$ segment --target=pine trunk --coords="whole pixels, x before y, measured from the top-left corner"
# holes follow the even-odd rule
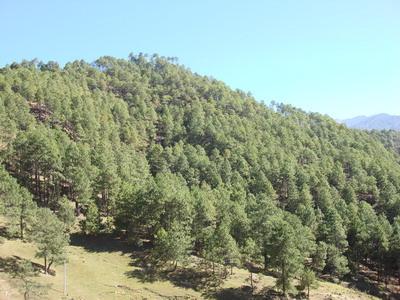
[[[51,272],[50,271],[50,268],[53,262],[53,261],[52,259],[48,265],[47,269],[47,273]]]
[[[286,293],[286,288],[285,269],[284,263],[281,264],[282,270],[282,275],[281,273],[282,279],[282,286],[283,294],[285,297]]]
[[[267,256],[265,253],[264,258],[264,270],[267,270]]]
[[[24,238],[24,230],[23,221],[23,217],[21,214],[20,219],[20,236],[23,241]]]
[[[254,291],[253,278],[253,274],[254,273],[250,272],[250,280],[251,284],[252,296]]]

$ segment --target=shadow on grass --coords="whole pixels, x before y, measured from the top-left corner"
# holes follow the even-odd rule
[[[204,298],[211,299],[231,300],[240,299],[282,299],[281,295],[269,287],[266,287],[253,293],[250,286],[246,285],[236,288],[221,288],[228,275],[225,268],[221,265],[215,265],[215,273],[213,274],[211,264],[202,260],[198,260],[185,267],[178,267],[174,270],[174,265],[160,267],[151,257],[151,253],[150,249],[133,251],[131,256],[132,260],[130,264],[134,269],[125,273],[127,277],[136,279],[143,283],[151,283],[159,281],[168,281],[174,285],[181,288],[190,289],[201,293]]]
[[[156,269],[150,259],[149,250],[149,244],[144,244],[141,248],[130,244],[125,240],[110,234],[106,234],[95,236],[89,236],[79,233],[73,233],[71,236],[71,245],[83,247],[86,251],[93,252],[120,252],[124,254],[130,253],[132,260],[131,265],[137,268],[124,274],[129,277],[138,279],[142,282],[169,281],[176,286],[195,290],[202,293],[206,297],[221,299],[279,299],[279,295],[276,294],[271,290],[260,292],[256,295],[251,295],[251,290],[249,286],[243,286],[239,288],[235,288],[219,289],[223,281],[222,276],[213,276],[210,270],[206,271],[200,267],[195,267],[179,268],[174,271],[160,271]],[[377,283],[375,279],[371,277],[371,274],[362,273],[351,279],[349,283],[349,287],[381,298],[400,299],[400,294],[392,291]],[[0,260],[0,271],[4,271],[11,270],[15,262],[12,257]],[[8,234],[4,227],[0,227],[0,236]],[[277,273],[270,271],[263,271],[267,275],[276,277]]]
[[[366,277],[359,275],[355,276],[357,277],[352,278],[352,279],[349,284],[349,287],[356,289],[362,292],[376,296],[380,296],[381,292],[379,288],[374,282],[370,280]]]
[[[7,230],[5,226],[0,226],[0,237],[8,238],[8,235]]]
[[[164,277],[175,285],[180,287],[193,289],[200,292],[203,291],[209,291],[217,289],[223,282],[223,280],[220,276],[216,275],[204,270],[192,268],[182,268],[177,270],[173,272],[165,272]]]
[[[91,236],[80,233],[72,233],[70,236],[70,246],[76,246],[83,247],[86,251],[91,252],[113,252],[132,253],[135,249],[135,247],[131,245],[125,240],[113,235],[109,234],[104,234],[96,236]]]
[[[400,300],[400,294],[395,291],[384,286],[384,284],[379,284],[372,275],[362,272],[351,279],[349,283],[349,287],[370,295],[375,296],[382,299],[393,299]]]
[[[22,295],[23,293],[25,299],[47,299],[47,295],[48,291],[52,288],[52,284],[44,284],[36,282],[34,278],[38,277],[40,272],[44,270],[43,266],[39,264],[31,262],[33,269],[28,271],[25,266],[20,264],[26,260],[18,256],[13,256],[4,258],[0,256],[0,272],[4,272],[6,274],[10,277],[10,282]]]
[[[16,239],[19,237],[9,231],[6,226],[0,226],[0,237],[6,239],[11,240]]]
[[[24,259],[18,256],[14,255],[15,256],[5,257],[0,257],[0,272],[3,272],[13,276],[17,275],[20,270],[20,265],[19,265]],[[31,262],[34,271],[36,276],[38,275],[40,271],[44,271],[44,266],[41,265],[33,262]],[[50,275],[54,275],[56,274],[52,274]]]
[[[238,300],[257,299],[253,296],[251,291],[251,287],[247,286],[242,286],[244,287],[234,288],[226,288],[220,289],[216,291],[209,291],[204,294],[205,298],[209,298],[221,300]]]
[[[144,283],[146,282],[165,281],[169,281],[174,285],[180,287],[194,290],[200,292],[207,292],[211,290],[215,290],[224,282],[221,276],[214,275],[211,271],[205,270],[199,267],[188,267],[184,268],[179,267],[172,271],[172,266],[166,270],[157,268],[155,263],[152,261],[148,250],[146,251],[137,251],[132,254],[132,261],[130,265],[137,268],[125,273],[126,276],[137,279]]]
[[[180,268],[174,271],[157,271],[155,268],[150,267],[146,268],[142,268],[127,272],[126,275],[129,277],[138,279],[142,282],[169,281],[175,286],[188,289],[192,289],[199,292],[203,293],[205,296],[209,295],[213,295],[218,289],[223,282],[223,280],[220,276],[214,275],[202,270],[197,270],[190,268]]]
[[[0,257],[0,272],[2,272],[13,275],[18,269],[18,264],[20,260],[13,256],[14,257],[4,257],[6,258]]]
[[[279,293],[270,288],[265,288],[260,291],[256,293],[253,293],[250,286],[244,286],[236,288],[223,288],[216,291],[211,291],[204,294],[205,297],[213,299],[224,300],[244,300],[273,299],[286,299]]]

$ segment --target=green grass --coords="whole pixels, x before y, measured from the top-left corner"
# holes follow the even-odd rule
[[[106,239],[89,240],[81,238],[73,238],[73,245],[69,247],[69,261],[67,265],[68,275],[68,299],[202,299],[206,297],[222,299],[245,299],[247,294],[242,292],[241,287],[247,285],[248,272],[241,269],[234,269],[234,274],[228,277],[219,288],[210,287],[206,288],[207,278],[196,273],[200,268],[193,264],[186,270],[182,269],[164,276],[158,277],[153,281],[148,280],[145,273],[141,267],[135,266],[135,261],[141,261],[138,257],[144,253],[137,252],[132,255],[133,250],[118,240]],[[325,282],[321,282],[318,289],[311,291],[312,299],[327,299],[328,295],[332,299],[371,299],[371,297],[343,286]],[[2,262],[15,256],[33,261],[39,264],[43,264],[41,260],[34,258],[35,248],[33,244],[23,242],[19,240],[5,240],[4,244],[0,244],[0,258]],[[63,299],[63,266],[55,266],[56,276],[41,274],[36,278],[37,282],[52,285],[47,294],[47,299]],[[0,300],[7,299],[24,299],[18,292],[14,282],[6,272],[1,272],[0,277]],[[274,287],[275,279],[269,276],[257,275],[259,281],[257,291]],[[9,294],[8,298],[4,297],[6,289]]]

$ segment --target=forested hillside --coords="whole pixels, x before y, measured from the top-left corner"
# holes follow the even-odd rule
[[[46,260],[47,268],[63,260],[71,223],[79,216],[82,231],[89,235],[112,233],[125,237],[137,245],[148,244],[151,248],[151,264],[157,268],[167,264],[181,264],[190,253],[206,259],[213,264],[244,266],[255,264],[277,271],[279,288],[286,294],[294,277],[303,278],[306,286],[313,273],[339,277],[358,272],[361,264],[378,271],[380,281],[387,276],[400,276],[400,158],[367,132],[352,130],[323,115],[314,113],[308,114],[291,106],[274,104],[268,107],[258,102],[249,94],[228,88],[225,84],[212,78],[200,76],[177,64],[175,60],[157,56],[131,55],[128,60],[104,57],[91,64],[81,61],[69,62],[63,69],[54,62],[45,63],[29,62],[15,63],[0,69],[0,149],[1,153],[0,186],[1,208],[15,234],[33,241],[38,244],[38,255]]]
[[[400,131],[390,130],[386,130],[380,131],[374,130],[369,132],[376,137],[384,144],[386,148],[390,149],[400,154]]]

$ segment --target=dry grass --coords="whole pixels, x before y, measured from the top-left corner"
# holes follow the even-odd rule
[[[185,298],[200,298],[201,294],[192,290],[176,287],[168,282],[144,283],[137,279],[125,275],[136,267],[130,266],[131,259],[128,254],[120,252],[92,252],[85,250],[83,247],[69,246],[69,261],[67,265],[68,298],[80,299],[163,299],[174,296]],[[34,245],[15,240],[9,240],[0,246],[0,257],[5,258],[16,255],[22,258],[31,260],[37,263],[42,263],[42,261],[34,258],[35,249]],[[55,266],[56,276],[47,275],[41,274],[37,279],[38,282],[51,285],[48,295],[48,299],[61,299],[63,296],[63,266]],[[14,296],[9,299],[19,299]]]
[[[140,252],[134,252],[121,242],[111,239],[87,240],[81,239],[73,240],[73,245],[69,247],[69,261],[67,266],[68,274],[68,298],[63,298],[63,266],[57,266],[53,269],[57,272],[55,276],[41,274],[36,278],[37,282],[52,285],[47,294],[47,299],[202,299],[206,298],[229,299],[250,299],[248,284],[249,273],[242,269],[234,269],[234,274],[229,276],[218,286],[213,286],[210,282],[210,278],[204,275],[199,268],[194,265],[186,269],[182,269],[172,273],[166,273],[162,276],[158,276],[152,280],[147,279],[145,271],[138,265],[134,263]],[[371,297],[356,291],[331,283],[321,282],[318,288],[311,292],[312,299],[371,299]],[[4,261],[15,256],[33,261],[38,264],[42,264],[41,260],[34,258],[35,246],[29,243],[25,243],[19,240],[6,240],[4,244],[0,245],[0,260]],[[5,271],[0,276],[0,300],[7,299],[17,300],[23,298],[16,288],[16,284]],[[268,276],[258,275],[257,292],[272,288],[275,283],[275,278]]]

